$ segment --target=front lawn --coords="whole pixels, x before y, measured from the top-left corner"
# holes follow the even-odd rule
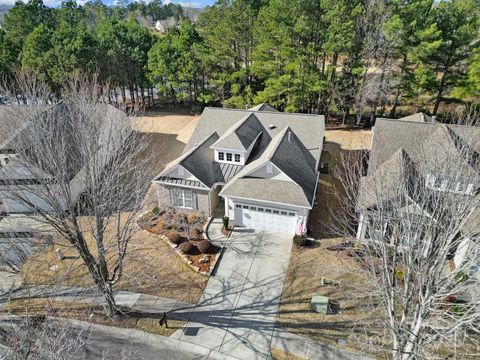
[[[159,325],[159,315],[135,312],[129,312],[128,309],[123,309],[124,312],[113,319],[105,315],[105,311],[102,306],[87,303],[55,300],[48,299],[28,298],[22,299],[14,300],[6,304],[2,311],[7,314],[11,315],[41,317],[51,316],[56,317],[61,317],[79,320],[101,325],[112,326],[123,328],[131,328],[163,336],[169,336],[184,325],[184,321],[169,319],[167,321],[168,328],[164,325]]]
[[[139,229],[130,241],[124,265],[124,274],[122,278],[116,285],[114,290],[120,290],[143,293],[157,296],[170,298],[196,304],[209,277],[199,274],[182,261],[170,246],[158,238]],[[25,285],[44,284],[57,284],[77,286],[92,286],[93,282],[82,260],[77,258],[78,253],[63,239],[56,236],[54,244],[42,251],[34,254],[23,266],[20,275]],[[65,256],[65,260],[59,260],[55,253],[56,248],[60,248]],[[87,235],[87,240],[91,249],[95,248],[93,237]],[[89,226],[91,219],[87,217],[81,219],[85,226]],[[107,259],[114,259],[115,249],[107,257]]]

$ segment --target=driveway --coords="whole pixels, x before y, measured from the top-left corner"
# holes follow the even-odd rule
[[[269,357],[270,345],[274,329],[276,315],[292,245],[291,235],[277,234],[247,230],[237,230],[231,236],[226,244],[226,248],[215,275],[210,278],[201,299],[184,328],[177,331],[172,336],[181,340],[207,347],[218,352],[242,359],[264,359]]]

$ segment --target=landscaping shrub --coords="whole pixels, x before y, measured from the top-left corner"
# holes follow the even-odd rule
[[[199,251],[204,254],[213,254],[217,252],[218,251],[218,247],[212,244],[210,241],[206,240],[202,240],[198,242],[197,241],[196,245]]]
[[[151,210],[152,214],[157,215],[159,214],[160,210],[158,206],[156,206]]]
[[[197,255],[198,253],[198,249],[192,242],[188,241],[181,243],[178,247],[178,248],[182,254],[191,255]]]
[[[296,235],[293,237],[293,241],[295,245],[300,246],[306,246],[308,243],[307,236],[305,235]]]
[[[167,237],[170,242],[174,244],[179,244],[181,243],[183,239],[178,233],[174,232],[171,232],[167,234]]]
[[[224,229],[228,230],[229,222],[229,218],[228,216],[224,216],[222,219]]]
[[[192,236],[195,237],[199,237],[203,232],[202,228],[198,227],[194,227],[192,230]]]

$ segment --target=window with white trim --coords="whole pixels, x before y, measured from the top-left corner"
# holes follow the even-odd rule
[[[188,189],[184,189],[174,188],[176,189],[172,189],[171,193],[173,205],[176,207],[178,207],[194,209],[194,200],[193,191]]]
[[[233,157],[232,153],[227,153],[226,156],[226,161],[231,162],[232,162],[232,155]]]
[[[235,162],[240,162],[240,157],[241,159],[240,154],[236,154],[234,155],[235,159]]]
[[[218,152],[218,160],[223,161],[225,157],[224,154],[224,152]]]

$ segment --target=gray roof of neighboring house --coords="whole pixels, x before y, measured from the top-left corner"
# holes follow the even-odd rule
[[[457,125],[447,125],[439,123],[432,123],[428,122],[424,123],[389,119],[377,119],[373,132],[372,148],[370,153],[369,172],[373,171],[392,156],[397,150],[401,148],[412,158],[414,162],[419,162],[431,159],[437,160],[440,153],[437,146],[442,146],[442,150],[450,157],[455,156],[455,149],[458,144],[458,139],[462,140],[471,146],[473,151],[480,152],[480,127],[476,127]]]
[[[213,147],[223,149],[239,150],[246,151],[255,141],[262,131],[263,127],[253,112],[245,116],[242,120],[235,124],[220,137],[212,146]]]
[[[209,188],[216,182],[228,183],[221,193],[232,195],[265,200],[308,207],[312,205],[317,179],[316,167],[320,158],[323,143],[324,121],[323,116],[315,115],[283,113],[279,112],[206,108],[203,113],[182,155],[155,179],[157,181],[170,182],[165,176],[174,165],[181,164],[194,176]],[[240,144],[240,138],[244,138],[243,149],[253,142],[261,131],[258,147],[254,148],[245,166],[229,167],[214,161],[212,146],[217,147],[221,140],[237,138]],[[266,161],[271,161],[293,181],[243,178],[248,172]],[[171,178],[178,184],[189,186]],[[252,187],[252,181],[259,184]],[[227,149],[233,145],[227,144]],[[230,187],[235,183],[235,188]]]
[[[248,109],[248,110],[255,111],[263,111],[278,112],[278,111],[269,105],[265,103],[261,103],[253,107]]]
[[[285,127],[278,135],[273,138],[268,147],[258,159],[250,163],[240,172],[231,183],[227,184],[221,192],[222,195],[248,198],[252,198],[252,194],[261,194],[253,198],[262,197],[262,201],[267,194],[271,201],[310,207],[312,205],[315,193],[318,174],[316,167],[316,161],[297,136],[289,127]],[[280,180],[257,178],[249,177],[248,174],[253,170],[267,163],[269,160],[292,180],[292,182]],[[267,190],[269,183],[272,188],[270,191]],[[272,195],[272,191],[277,193]]]
[[[449,164],[454,164],[456,176],[469,178],[473,176],[478,178],[480,141],[480,128],[458,125],[447,125],[439,123],[378,119],[373,130],[374,133],[367,177],[362,178],[359,205],[370,207],[381,202],[391,200],[400,194],[403,188],[409,188],[408,181],[424,184],[426,176],[430,173],[441,173],[449,169]],[[420,200],[412,197],[412,201]]]

